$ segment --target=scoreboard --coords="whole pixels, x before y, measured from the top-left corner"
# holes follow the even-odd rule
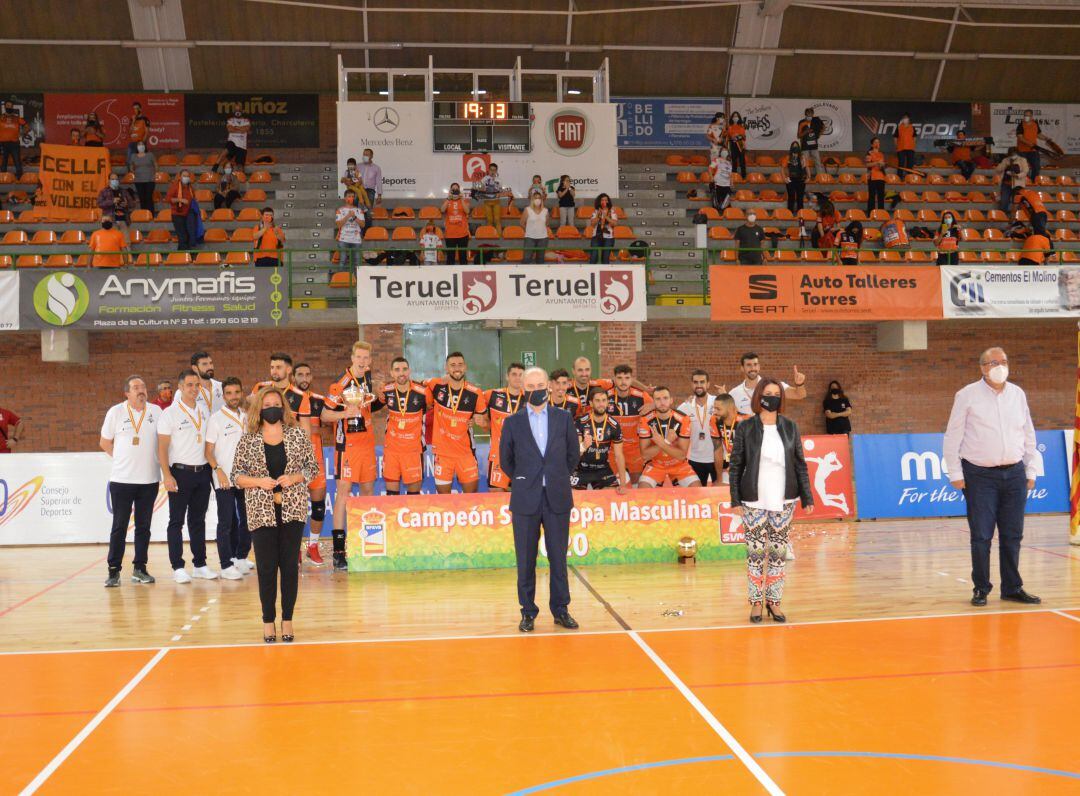
[[[532,116],[529,102],[490,101],[433,102],[433,152],[528,153],[532,152],[531,137]]]

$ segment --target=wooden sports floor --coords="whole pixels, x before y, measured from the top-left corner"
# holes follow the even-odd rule
[[[802,525],[795,532],[798,560],[789,565],[786,626],[748,624],[743,563],[587,567],[573,573],[571,610],[583,628],[558,632],[543,613],[533,636],[518,634],[513,571],[497,570],[349,576],[305,568],[296,616],[297,644],[263,646],[255,579],[176,586],[169,578],[164,544],[152,546],[150,568],[160,582],[105,591],[104,547],[4,549],[0,564],[0,793],[166,792],[195,787],[213,792],[394,794],[627,793],[1080,793],[1080,548],[1067,546],[1065,517],[1029,517],[1022,567],[1028,589],[1044,598],[1035,610],[992,599],[986,609],[971,608],[967,534],[962,521]]]

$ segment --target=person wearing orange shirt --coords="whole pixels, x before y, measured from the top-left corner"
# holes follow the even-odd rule
[[[453,480],[456,476],[464,493],[474,493],[478,490],[479,473],[471,429],[473,422],[482,427],[487,427],[486,411],[487,407],[485,394],[480,388],[466,381],[466,363],[463,353],[455,351],[446,356],[446,376],[429,379],[425,384],[434,416],[432,438],[435,459],[434,470],[436,489],[439,494],[450,494]]]
[[[668,387],[658,386],[653,389],[654,410],[640,418],[638,434],[642,453],[647,462],[638,483],[638,488],[653,488],[664,485],[668,478],[673,486],[680,485],[685,487],[700,486],[700,480],[687,460],[691,434],[690,417],[674,409],[672,396]]]
[[[722,393],[717,396],[713,406],[713,423],[719,435],[719,444],[716,450],[716,464],[717,472],[722,474],[718,480],[722,483],[729,483],[728,472],[736,427],[738,423],[750,417],[739,413],[736,407],[734,399],[729,393]]]
[[[95,267],[119,267],[130,263],[130,256],[126,253],[127,245],[124,235],[120,230],[115,228],[111,218],[106,217],[101,220],[101,228],[92,233],[87,244],[91,252],[90,264]]]
[[[619,423],[622,431],[622,446],[626,472],[630,483],[636,484],[644,468],[645,463],[641,451],[638,432],[641,416],[651,408],[653,397],[647,390],[634,386],[633,369],[629,364],[619,364],[614,369],[613,387],[609,391],[608,413]]]
[[[310,364],[302,362],[296,365],[293,374],[293,388],[302,394],[309,424],[311,441],[315,460],[319,466],[319,475],[308,484],[311,507],[307,551],[307,558],[318,567],[324,563],[319,548],[318,542],[321,535],[325,516],[326,479],[321,428],[322,414],[326,404],[326,397],[310,389],[314,380]]]
[[[732,169],[738,171],[743,179],[747,178],[746,159],[746,130],[741,115],[735,111],[731,116],[727,127],[724,133],[724,138],[729,146]]]
[[[150,120],[143,115],[141,103],[135,101],[132,105],[132,115],[129,133],[129,140],[127,148],[127,157],[129,158],[136,153],[139,142],[149,144],[149,128]]]
[[[285,242],[285,234],[282,228],[275,224],[273,208],[265,207],[261,211],[261,224],[256,228],[253,245],[254,253],[254,266],[259,267],[278,267],[280,258],[280,249],[284,248]]]
[[[468,199],[462,195],[459,183],[451,183],[448,197],[441,206],[444,217],[444,232],[446,259],[446,264],[467,264],[467,250],[470,238],[469,219],[470,206]]]
[[[1041,167],[1041,158],[1037,147],[1040,140],[1047,141],[1046,136],[1042,133],[1040,124],[1034,120],[1032,109],[1024,110],[1022,119],[1018,123],[1016,129],[1016,147],[1018,154],[1024,158],[1029,163],[1031,180],[1035,180],[1039,175]]]
[[[871,141],[870,148],[864,159],[867,172],[868,194],[867,212],[868,216],[875,209],[884,209],[885,181],[885,157],[881,150],[881,143],[879,137],[873,137]]]
[[[372,496],[377,475],[377,466],[372,414],[382,408],[381,396],[384,386],[379,379],[373,381],[371,371],[372,345],[365,341],[357,341],[352,345],[350,365],[340,377],[330,385],[322,414],[323,419],[336,423],[335,437],[336,461],[336,494],[333,513],[333,561],[335,570],[346,570],[346,516],[348,499],[352,492],[352,483],[357,483],[361,496]]]
[[[84,146],[100,147],[104,147],[105,133],[104,128],[100,120],[95,112],[89,112],[86,117],[81,133],[82,142]]]
[[[967,140],[965,130],[959,130],[957,134],[956,141],[949,146],[950,152],[951,162],[960,172],[965,179],[969,179],[975,171],[975,164],[973,160],[973,148]]]
[[[882,242],[886,249],[903,248],[909,246],[909,239],[906,229],[905,223],[898,209],[893,214],[891,220],[883,224],[881,228],[882,238]]]
[[[909,114],[905,112],[898,123],[894,136],[899,168],[907,173],[915,169],[916,130],[911,123]]]
[[[1022,189],[1013,191],[1012,198],[1017,214],[1021,211],[1025,211],[1029,218],[1031,226],[1035,234],[1048,237],[1046,226],[1048,219],[1048,212],[1038,192],[1029,188]]]
[[[937,248],[937,265],[955,265],[958,261],[958,254],[961,231],[955,220],[955,216],[950,210],[942,214],[940,227],[934,238],[934,242]]]
[[[1019,264],[1030,265],[1044,265],[1048,255],[1053,248],[1052,241],[1044,234],[1040,234],[1032,232],[1024,239]]]
[[[488,486],[491,491],[509,491],[510,480],[499,466],[498,453],[504,420],[524,407],[522,387],[522,379],[525,369],[524,365],[514,361],[507,367],[507,386],[500,388],[487,390],[485,394],[490,432],[490,450],[488,462]]]
[[[15,176],[18,180],[23,175],[23,166],[21,158],[21,136],[28,125],[16,109],[11,100],[5,102],[3,112],[0,116],[0,166],[0,172],[7,172],[9,158],[13,160]]]
[[[192,206],[195,196],[190,172],[185,169],[180,171],[178,178],[171,183],[165,198],[170,208],[173,226],[177,236],[177,251],[189,250],[197,245],[198,241],[196,214],[193,210]]]
[[[402,482],[408,495],[420,495],[423,475],[424,433],[425,416],[430,406],[427,390],[423,385],[412,380],[410,364],[405,357],[399,356],[390,363],[391,382],[384,387],[382,401],[387,411],[384,441],[383,470],[388,495],[399,495]]]

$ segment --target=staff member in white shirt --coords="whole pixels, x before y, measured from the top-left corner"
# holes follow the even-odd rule
[[[239,580],[255,568],[246,558],[251,548],[251,537],[248,527],[243,491],[235,487],[230,478],[236,448],[244,432],[243,387],[239,378],[229,377],[223,383],[224,406],[209,419],[206,432],[205,456],[212,471],[217,509],[217,547],[222,569],[221,578]]]
[[[127,529],[134,508],[135,523],[134,534],[135,551],[132,582],[151,585],[156,581],[147,571],[148,552],[152,514],[159,486],[159,475],[157,433],[162,411],[158,406],[148,403],[146,384],[140,376],[132,375],[126,379],[124,387],[125,401],[110,408],[105,417],[100,434],[99,446],[112,458],[109,488],[113,517],[108,556],[108,576],[106,587],[118,587],[126,542]]]
[[[751,403],[752,396],[761,377],[760,372],[761,368],[759,356],[751,351],[741,355],[740,364],[744,376],[744,380],[728,391],[735,403],[738,414],[747,415],[753,414]],[[797,367],[793,367],[794,375],[794,386],[785,382],[781,382],[786,400],[801,400],[806,398],[806,376],[800,372]]]
[[[196,401],[205,411],[208,416],[219,410],[224,403],[222,392],[222,383],[214,378],[214,365],[211,355],[204,351],[199,351],[192,354],[190,360],[191,367],[199,377],[199,382],[196,394]],[[172,403],[176,404],[180,399],[180,392],[176,391]]]
[[[1007,356],[1001,348],[994,347],[983,352],[979,359],[982,379],[966,386],[956,393],[943,444],[944,462],[954,487],[964,492],[971,544],[973,590],[972,605],[984,606],[993,587],[990,581],[990,551],[996,525],[999,531],[999,557],[1001,584],[1001,599],[1028,604],[1039,604],[1041,599],[1024,591],[1019,569],[1019,561],[1027,494],[1034,486],[1036,474],[1036,437],[1024,390],[1008,382],[1009,370]]]
[[[190,583],[193,577],[212,580],[219,576],[206,566],[205,520],[211,489],[211,471],[205,456],[205,437],[209,415],[204,406],[197,401],[201,378],[193,369],[187,369],[178,374],[179,398],[161,416],[158,429],[158,456],[164,485],[169,494],[169,520],[167,528],[167,540],[171,565],[176,583]],[[184,569],[182,530],[186,516],[193,566],[191,576]]]
[[[716,397],[710,393],[709,377],[707,372],[701,369],[696,369],[691,373],[693,396],[678,407],[678,411],[691,417],[691,435],[687,459],[703,486],[720,481],[716,462],[716,452],[720,445],[720,439],[712,433],[716,423],[712,419]]]

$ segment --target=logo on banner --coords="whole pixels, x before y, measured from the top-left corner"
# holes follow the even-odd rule
[[[732,506],[730,502],[719,503],[717,508],[719,541],[723,545],[737,545],[745,543],[741,510]]]
[[[47,323],[56,326],[66,326],[76,323],[87,311],[90,299],[89,291],[82,279],[68,272],[62,272],[47,276],[38,283],[33,292],[33,305],[39,317]]]
[[[473,315],[490,310],[497,301],[497,290],[496,273],[489,271],[462,271],[461,275],[462,293],[463,297],[462,308],[466,314]]]
[[[985,295],[983,282],[981,274],[974,274],[970,271],[964,271],[953,276],[950,281],[950,301],[956,307],[966,308],[975,305],[981,305],[985,303]]]
[[[816,502],[822,506],[834,508],[846,514],[851,514],[844,488],[840,485],[832,486],[829,481],[839,481],[841,478],[831,479],[835,475],[841,473],[844,469],[844,464],[835,450],[825,452],[817,456],[805,455],[806,463],[815,465],[812,475],[812,484]],[[803,440],[804,451],[808,454],[814,452],[816,447],[816,441],[808,438]]]
[[[361,529],[362,541],[361,552],[363,557],[374,557],[387,556],[387,544],[386,515],[373,507],[363,514],[361,519],[362,523]]]
[[[749,297],[753,300],[766,301],[778,299],[777,277],[772,274],[751,274],[748,281],[749,287]]]
[[[0,479],[0,491],[2,491],[2,503],[0,503],[0,526],[14,519],[28,506],[40,489],[45,478],[39,475],[32,478],[9,494],[9,489],[6,481]]]
[[[475,182],[482,180],[487,173],[491,162],[491,155],[474,153],[462,155],[462,179]]]
[[[750,136],[759,140],[770,140],[780,136],[784,128],[784,117],[778,108],[770,103],[748,107],[743,114],[744,126]]]
[[[388,133],[397,129],[400,123],[400,117],[397,111],[391,107],[387,106],[383,106],[376,110],[372,118],[373,126],[382,133]]]
[[[600,307],[602,312],[609,315],[626,310],[633,302],[633,274],[629,271],[602,271],[599,276],[599,285]]]
[[[571,155],[577,155],[588,149],[591,143],[592,131],[587,118],[584,114],[576,109],[569,109],[557,112],[550,119],[548,127],[548,137],[551,144],[558,150],[564,154]]]

